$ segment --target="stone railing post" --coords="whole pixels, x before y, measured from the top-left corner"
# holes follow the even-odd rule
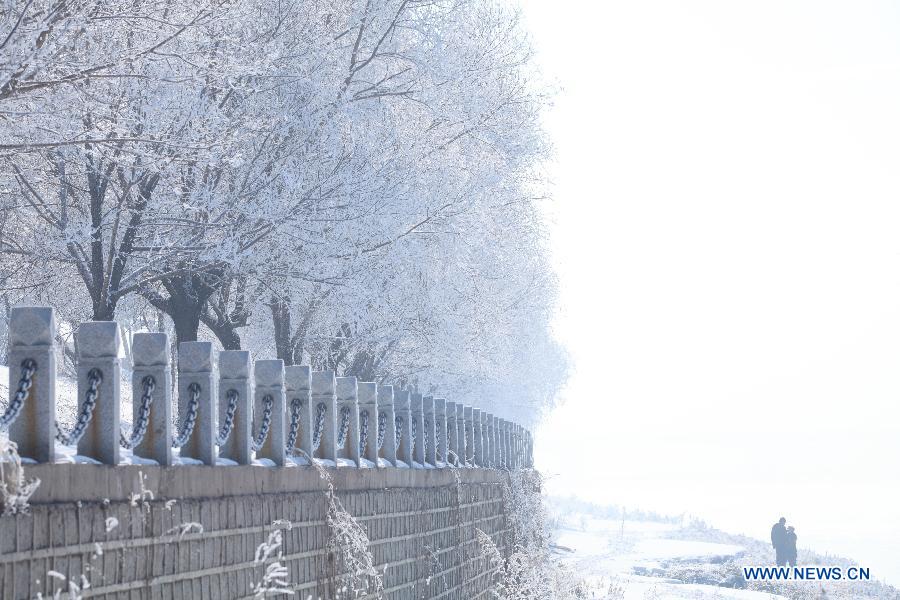
[[[255,387],[254,394],[254,425],[251,435],[258,436],[262,434],[258,427],[262,426],[266,405],[271,401],[271,409],[269,431],[256,453],[256,459],[266,458],[272,460],[276,466],[286,466],[286,441],[285,414],[286,410],[284,361],[280,359],[273,360],[257,360],[254,366]],[[258,444],[258,439],[254,441]]]
[[[293,447],[286,448],[290,456],[295,449],[299,449],[306,459],[310,459],[313,455],[312,441],[313,421],[313,411],[310,398],[311,390],[311,368],[307,366],[285,366],[286,401],[288,414],[288,432],[295,417],[294,410],[300,411],[297,415],[297,432]]]
[[[99,394],[93,411],[93,415],[77,443],[78,455],[89,457],[108,465],[117,465],[120,457],[120,413],[121,361],[118,355],[120,340],[118,324],[112,321],[94,321],[82,323],[76,333],[78,352],[77,371],[78,389],[76,419],[85,401],[89,388],[89,373],[96,369],[102,374],[102,380],[98,387]]]
[[[457,402],[456,407],[457,444],[457,451],[459,466],[462,467],[466,466],[466,457],[467,453],[465,415],[465,405]]]
[[[378,414],[377,403],[378,385],[373,382],[359,382],[358,387],[358,393],[360,428],[360,440],[358,445],[361,457],[373,462],[373,466],[377,466],[378,460],[378,446],[377,442],[378,430]],[[362,436],[365,431],[365,437]]]
[[[185,423],[191,397],[190,387],[193,383],[199,385],[199,399],[195,424],[185,444],[181,447],[180,454],[182,458],[189,457],[200,461],[207,465],[214,466],[217,456],[216,446],[217,386],[213,351],[211,342],[179,342],[178,349],[178,426],[180,429]],[[176,429],[175,436],[180,435],[181,431]]]
[[[525,446],[524,429],[521,424],[516,424],[516,431],[517,457],[516,463],[518,469],[525,468]]]
[[[515,469],[512,429],[513,425],[511,421],[504,421],[505,449],[508,457],[506,467],[511,470]]]
[[[534,467],[533,452],[533,436],[531,431],[526,431],[526,465],[529,469]]]
[[[336,429],[336,383],[333,371],[312,372],[311,385],[311,401],[313,424],[313,435],[315,435],[315,425],[319,414],[320,406],[324,406],[324,420],[321,428],[319,444],[317,450],[314,443],[314,456],[325,460],[329,460],[337,464]]]
[[[338,458],[344,458],[352,460],[356,466],[360,467],[358,387],[356,377],[337,377],[337,398],[338,408],[336,414],[338,433],[338,439],[341,435],[341,428],[345,421],[344,414],[348,415],[348,420],[344,437],[344,444],[337,447]]]
[[[220,351],[219,359],[218,410],[217,435],[225,424],[231,396],[237,397],[232,426],[224,444],[219,445],[219,456],[234,461],[240,465],[250,465],[252,460],[251,450],[252,399],[253,387],[251,380],[251,355],[249,351],[235,350]]]
[[[434,417],[436,436],[436,467],[440,462],[442,466],[446,467],[448,463],[447,444],[448,437],[447,432],[447,423],[446,400],[441,398],[434,398]]]
[[[474,434],[473,411],[473,407],[467,405],[464,406],[465,444],[465,464],[468,466],[474,466]]]
[[[26,365],[34,361],[34,370],[31,379],[31,386],[24,399],[17,417],[9,424],[9,438],[18,445],[19,454],[41,463],[53,462],[55,456],[56,380],[56,350],[55,346],[56,326],[54,309],[47,307],[12,307],[8,326],[9,399],[11,407]]]
[[[452,465],[457,463],[459,436],[458,438],[457,411],[457,404],[449,400],[446,404],[447,430],[447,463]]]
[[[473,432],[473,465],[477,467],[484,467],[482,420],[482,412],[480,408],[473,408],[472,414]]]
[[[423,398],[422,394],[416,393],[410,393],[410,400],[411,417],[415,424],[416,432],[413,453],[413,461],[418,464],[420,468],[424,468],[425,464],[425,437],[424,414]]]
[[[378,415],[375,433],[376,437],[381,437],[381,446],[375,454],[392,466],[396,466],[397,458],[396,431],[396,425],[394,409],[394,390],[392,385],[380,385],[378,389]],[[378,428],[383,421],[385,432],[380,434]],[[376,460],[376,465],[381,466],[381,462]]]
[[[482,462],[481,466],[488,469],[491,465],[490,457],[489,434],[489,414],[483,410],[481,412],[481,433],[482,455]]]
[[[494,416],[492,426],[493,460],[493,465],[495,469],[501,469],[503,465],[503,460],[500,425],[501,421],[499,417]]]
[[[425,464],[429,464],[435,468],[437,465],[437,448],[436,427],[434,415],[434,398],[426,395],[423,399],[423,421],[425,434],[423,438],[425,449]]]
[[[494,448],[493,428],[494,420],[493,414],[485,413],[483,427],[485,435],[485,454],[487,463],[487,467],[491,468],[495,467]]]
[[[133,371],[132,375],[133,423],[137,423],[144,386],[144,379],[150,377],[153,382],[152,402],[150,406],[150,414],[145,435],[141,441],[133,450],[134,455],[155,460],[162,466],[169,466],[173,465],[172,444],[173,435],[172,420],[172,376],[169,356],[170,352],[169,339],[167,333],[134,333],[132,340]]]
[[[395,417],[399,419],[401,431],[400,433],[401,441],[397,453],[397,459],[404,462],[409,468],[413,468],[413,453],[414,443],[412,437],[412,424],[413,418],[410,403],[410,399],[411,393],[407,390],[394,391],[394,403]]]

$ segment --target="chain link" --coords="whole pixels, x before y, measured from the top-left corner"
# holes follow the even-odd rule
[[[139,408],[138,417],[135,422],[130,436],[126,436],[124,433],[120,432],[120,445],[127,449],[133,449],[140,444],[145,436],[149,423],[150,412],[153,399],[152,395],[155,388],[155,380],[151,375],[147,375],[142,380],[143,391]]]
[[[422,435],[423,443],[423,450],[426,462],[427,461],[429,437],[427,433],[431,428],[431,421],[425,418],[423,422],[425,430]]]
[[[317,406],[317,412],[313,438],[312,448],[313,452],[317,451],[321,444],[322,436],[325,420],[325,416],[327,412],[327,407],[324,402],[320,402]]]
[[[349,432],[350,420],[351,412],[350,408],[345,406],[341,408],[340,414],[341,418],[340,428],[338,432],[337,441],[337,448],[343,448],[347,439],[347,435]]]
[[[19,415],[26,399],[33,384],[33,378],[37,368],[37,363],[31,359],[26,359],[21,363],[22,373],[18,385],[17,390],[4,413],[0,418],[0,430],[4,429],[13,423]]]
[[[360,433],[359,452],[362,457],[364,455],[368,439],[369,413],[368,410],[360,411]]]
[[[436,453],[436,461],[446,462],[443,454],[441,451],[442,444],[441,443],[444,428],[441,426],[441,422],[440,418],[436,418],[435,433],[435,437]]]
[[[267,394],[263,398],[263,410],[261,426],[259,434],[255,439],[251,441],[251,448],[254,452],[258,452],[262,447],[268,435],[271,424],[271,417],[274,404],[274,400],[272,396]]]
[[[197,382],[193,382],[188,385],[188,391],[190,396],[185,416],[185,420],[178,435],[173,442],[173,447],[180,448],[187,444],[193,431],[196,421],[198,410],[201,391],[201,387]]]
[[[402,439],[402,432],[403,418],[400,416],[395,416],[395,450],[399,450]]]
[[[236,413],[239,394],[236,389],[229,389],[226,393],[226,398],[228,402],[225,413],[224,421],[216,438],[216,444],[220,446],[225,445],[233,428]]]
[[[411,440],[410,449],[413,450],[415,449],[417,440],[417,419],[413,418],[411,420]]]
[[[386,431],[387,415],[385,411],[379,412],[378,421],[377,449],[380,450],[383,448]]]
[[[298,398],[294,398],[291,402],[291,418],[290,427],[286,444],[286,448],[289,450],[293,450],[295,446],[299,430],[300,420],[300,413],[302,406],[302,400]]]
[[[69,446],[77,444],[84,434],[88,425],[92,418],[99,394],[98,388],[103,379],[102,372],[96,368],[90,370],[88,374],[88,388],[75,425],[72,431],[67,434],[61,429],[60,424],[56,421],[56,439],[65,445]]]

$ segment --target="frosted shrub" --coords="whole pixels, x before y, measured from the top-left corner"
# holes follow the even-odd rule
[[[570,568],[565,567],[555,560],[550,551],[550,534],[547,525],[547,516],[542,497],[542,477],[536,470],[524,470],[508,473],[509,478],[504,487],[505,510],[511,526],[510,539],[513,551],[506,559],[491,538],[481,530],[476,529],[476,538],[481,553],[488,561],[495,574],[490,597],[500,600],[536,600],[550,598],[557,600],[575,600],[589,597],[587,587]]]
[[[0,433],[0,514],[7,515],[11,514],[24,513],[28,511],[28,501],[40,484],[40,479],[26,480],[23,467],[14,442],[10,441],[5,433]]]
[[[327,485],[326,496],[327,503],[326,524],[328,528],[328,538],[326,544],[326,551],[328,559],[328,578],[334,598],[356,598],[362,596],[380,598],[383,590],[383,582],[381,574],[376,570],[373,557],[369,549],[369,539],[366,532],[350,513],[346,511],[337,497],[329,474],[316,460],[309,460]]]

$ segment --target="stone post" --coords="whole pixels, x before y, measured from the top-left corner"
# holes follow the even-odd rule
[[[236,462],[240,465],[250,465],[252,460],[251,451],[252,400],[253,388],[250,378],[251,374],[251,356],[249,351],[235,350],[227,350],[219,353],[219,366],[218,403],[217,436],[225,422],[230,393],[235,393],[237,397],[236,409],[232,429],[224,444],[219,446],[219,456]]]
[[[477,467],[484,467],[482,420],[482,412],[480,408],[473,408],[472,414],[473,432],[473,465]]]
[[[493,418],[492,436],[493,444],[493,457],[494,455],[493,465],[495,469],[501,469],[503,465],[503,456],[501,438],[501,419],[495,415]]]
[[[208,342],[191,341],[178,343],[178,428],[184,424],[191,395],[188,387],[195,382],[199,387],[199,402],[196,420],[193,430],[186,444],[181,448],[180,456],[194,458],[210,466],[214,465],[217,457],[216,436],[217,407],[215,406],[217,397],[217,385],[212,344]],[[175,436],[180,435],[180,429],[176,429]]]
[[[437,462],[436,458],[437,454],[436,427],[434,415],[434,398],[426,395],[423,399],[423,421],[425,434],[423,438],[425,450],[425,464],[429,464],[436,468]]]
[[[447,431],[447,423],[446,400],[441,398],[434,398],[434,417],[436,436],[437,440],[436,445],[437,462],[442,464],[445,468],[448,464],[447,443],[448,438]]]
[[[482,410],[481,415],[481,433],[482,455],[482,462],[481,466],[485,468],[489,468],[491,463],[490,460],[489,437],[489,416],[486,411]]]
[[[414,462],[418,464],[423,469],[425,465],[425,436],[423,394],[415,393],[411,393],[410,400],[411,417],[416,425],[416,438],[414,443],[413,458]]]
[[[465,406],[461,403],[457,403],[456,406],[457,443],[457,453],[460,468],[466,466],[466,457],[467,453],[465,417]]]
[[[55,344],[56,326],[54,309],[48,307],[23,306],[11,308],[8,332],[9,350],[8,354],[9,368],[8,392],[10,403],[14,397],[23,373],[23,363],[30,360],[35,362],[35,370],[32,376],[32,384],[16,420],[11,423],[9,430],[9,438],[17,444],[19,454],[41,463],[53,462],[55,456],[56,380],[56,351]]]
[[[488,413],[484,413],[484,421],[483,428],[485,435],[485,446],[486,466],[490,468],[495,467],[494,448],[494,440],[493,436],[494,430],[494,418],[492,414]]]
[[[285,415],[286,411],[284,362],[280,359],[273,360],[257,360],[254,366],[255,385],[254,398],[254,424],[251,435],[255,436],[259,435],[265,405],[269,396],[272,400],[271,420],[268,434],[261,447],[256,453],[256,459],[265,458],[272,460],[276,466],[286,466],[286,424]]]
[[[102,375],[102,381],[98,387],[99,393],[93,415],[77,445],[79,455],[89,457],[108,465],[117,465],[120,457],[120,411],[121,363],[118,353],[120,342],[118,324],[113,321],[92,321],[81,324],[76,333],[78,351],[77,371],[78,389],[76,419],[85,400],[89,387],[89,373],[96,368]]]
[[[533,436],[531,432],[527,430],[526,435],[526,465],[529,469],[534,467],[533,450]]]
[[[359,382],[358,387],[358,392],[360,427],[360,441],[358,445],[361,457],[365,458],[377,466],[378,452],[377,438],[378,434],[378,414],[377,401],[378,385],[373,382]],[[362,436],[364,428],[366,432],[365,440]],[[366,427],[362,428],[365,421]]]
[[[457,406],[456,402],[448,401],[446,405],[447,429],[447,464],[455,464],[458,454],[459,435],[458,431]]]
[[[155,460],[162,466],[169,466],[173,465],[172,444],[173,435],[172,418],[172,376],[169,357],[169,336],[165,333],[134,333],[132,340],[133,371],[132,375],[133,423],[137,422],[143,391],[143,382],[146,377],[151,377],[154,383],[149,420],[143,440],[132,450],[135,455]]]
[[[311,385],[311,400],[313,427],[315,427],[320,404],[324,406],[325,412],[324,422],[322,428],[319,447],[315,451],[314,456],[325,460],[329,460],[337,464],[336,431],[336,383],[333,371],[312,372]]]
[[[397,452],[397,459],[403,461],[408,467],[413,468],[413,451],[414,443],[412,439],[412,422],[413,418],[410,406],[410,399],[411,393],[407,390],[394,391],[394,404],[395,416],[400,419],[401,435],[401,442]]]
[[[465,448],[465,464],[468,466],[474,466],[474,434],[473,411],[473,407],[466,405],[464,408],[464,426]]]
[[[525,446],[524,429],[521,424],[516,424],[516,439],[517,451],[516,466],[521,469],[525,467]]]
[[[356,377],[337,377],[337,398],[338,408],[336,414],[338,433],[339,437],[344,412],[349,411],[349,423],[343,446],[337,447],[338,457],[352,460],[356,466],[360,467],[359,432],[358,386]]]
[[[397,455],[396,436],[396,426],[394,408],[394,391],[392,385],[383,385],[378,387],[378,395],[377,399],[378,407],[378,418],[375,426],[383,420],[385,428],[381,447],[376,454],[381,458],[392,466],[396,466]],[[376,428],[376,436],[378,435]]]
[[[295,403],[299,405],[298,433],[294,443],[294,448],[288,448],[289,455],[296,447],[308,459],[313,456],[312,442],[313,420],[313,411],[310,400],[311,386],[311,368],[307,366],[286,366],[285,370],[286,400],[288,415],[288,431],[289,431]]]
[[[505,420],[503,421],[504,451],[506,458],[504,465],[506,468],[512,470],[514,466],[511,429],[511,422]]]

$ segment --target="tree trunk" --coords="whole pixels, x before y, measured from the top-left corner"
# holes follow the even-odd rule
[[[285,366],[295,365],[294,357],[295,358],[294,350],[291,340],[291,312],[289,303],[281,299],[273,298],[270,307],[273,321],[276,352],[276,357],[284,361]]]

